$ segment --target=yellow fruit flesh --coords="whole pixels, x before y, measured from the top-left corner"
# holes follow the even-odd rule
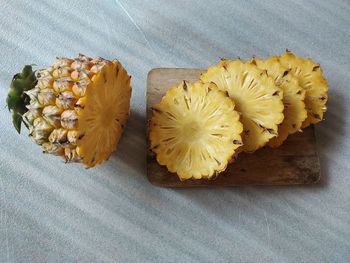
[[[326,79],[323,77],[322,70],[319,64],[314,63],[311,59],[302,59],[287,51],[286,53],[279,57],[279,60],[282,65],[291,70],[292,74],[299,80],[300,86],[304,89],[306,93],[305,98],[305,106],[308,114],[307,119],[303,122],[302,127],[303,128],[321,121],[326,110],[326,103],[328,99],[328,85]]]
[[[218,173],[224,170],[238,147],[242,144],[241,139],[242,125],[239,121],[239,115],[234,109],[234,105],[230,99],[213,84],[204,84],[198,83],[192,84],[185,82],[177,87],[169,89],[163,99],[154,109],[153,117],[150,122],[150,130],[149,134],[150,148],[156,155],[157,161],[162,165],[166,165],[169,171],[177,174],[181,180],[192,179],[213,178]]]
[[[224,60],[217,66],[210,67],[207,72],[203,73],[200,78],[202,82],[207,83],[213,82],[217,85],[219,89],[227,92],[230,97],[234,102],[237,110],[242,114],[241,120],[243,124],[243,145],[242,150],[248,152],[252,152],[258,149],[264,145],[273,137],[277,136],[278,126],[283,120],[283,105],[282,100],[283,94],[282,90],[275,85],[273,79],[267,76],[265,72],[259,69],[256,65],[249,63],[243,63],[241,60],[231,61]]]
[[[287,138],[289,134],[292,134],[300,130],[303,122],[307,118],[307,113],[305,109],[304,98],[305,100],[305,92],[302,87],[300,87],[297,79],[291,75],[288,69],[282,66],[279,61],[277,57],[271,57],[270,59],[263,61],[259,59],[253,59],[252,62],[256,64],[260,69],[267,70],[267,74],[272,77],[275,81],[276,85],[283,90],[284,116],[283,122],[279,125],[278,132],[278,136],[271,139],[267,144],[272,147],[277,147],[281,145]]]
[[[130,85],[130,78],[118,62],[103,67],[101,71],[95,77],[92,83],[88,87],[86,93],[86,99],[85,106],[79,118],[78,129],[78,133],[82,137],[77,143],[78,153],[81,158],[83,163],[90,167],[103,162],[108,159],[111,154],[116,148],[129,114],[131,90]]]

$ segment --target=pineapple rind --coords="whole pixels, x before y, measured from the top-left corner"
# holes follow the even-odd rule
[[[304,101],[305,97],[305,92],[303,88],[299,86],[297,78],[293,77],[289,70],[280,64],[278,57],[272,57],[264,61],[256,58],[250,60],[254,63],[260,68],[264,70],[267,70],[267,74],[271,76],[275,81],[276,85],[283,90],[284,116],[284,120],[280,125],[278,129],[278,136],[271,139],[267,144],[271,147],[278,147],[287,139],[288,135],[292,134],[298,131],[300,131],[303,121],[307,118],[307,114]]]
[[[227,92],[230,97],[234,102],[236,106],[236,110],[240,112],[242,116],[241,120],[243,124],[243,146],[240,151],[253,152],[263,146],[272,138],[278,135],[278,125],[282,122],[284,117],[283,112],[284,107],[282,102],[283,96],[283,92],[280,88],[276,86],[272,78],[268,76],[265,72],[252,63],[245,63],[239,60],[223,60],[216,66],[210,66],[206,73],[201,74],[200,78],[203,83],[207,83],[212,82],[216,84],[220,90]]]
[[[27,106],[28,111],[23,115],[23,119],[30,131],[30,136],[37,144],[42,145],[43,151],[48,153],[62,156],[66,162],[82,162],[89,168],[106,161],[114,150],[115,150],[129,114],[131,92],[130,77],[120,63],[116,60],[112,62],[98,57],[94,59],[80,54],[76,59],[64,58],[59,58],[52,66],[38,71],[37,76],[38,81],[35,88],[26,92],[30,98],[30,102]]]
[[[323,71],[319,64],[310,59],[303,59],[294,55],[294,54],[287,50],[284,54],[279,57],[281,64],[291,70],[293,75],[298,78],[301,87],[306,91],[305,100],[305,105],[307,112],[308,116],[302,125],[303,129],[311,124],[315,124],[323,120],[323,116],[327,109],[326,105],[328,98],[328,85],[327,81],[323,75]]]
[[[160,102],[153,110],[153,115],[150,121],[149,144],[150,148],[156,155],[156,159],[160,165],[165,165],[170,172],[177,173],[180,180],[195,179],[211,179],[226,168],[228,164],[238,147],[242,144],[240,135],[243,129],[239,114],[235,111],[233,102],[213,84],[191,83],[185,82],[176,87],[170,88]]]

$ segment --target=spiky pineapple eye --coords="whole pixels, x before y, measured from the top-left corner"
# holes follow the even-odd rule
[[[63,109],[69,109],[73,107],[77,101],[77,100],[71,91],[66,91],[61,93],[56,97],[56,98],[55,102],[57,106]]]
[[[48,87],[52,87],[54,80],[53,76],[49,73],[49,69],[45,70],[43,70],[39,71],[38,76],[38,80],[37,87],[41,88],[39,89],[44,89]]]
[[[67,133],[67,139],[71,144],[76,145],[78,138],[82,138],[79,136],[79,132],[76,130],[69,130]]]
[[[72,90],[74,94],[75,95],[79,97],[85,96],[86,91],[88,84],[89,86],[90,80],[88,79],[82,79],[73,84]]]
[[[54,80],[53,84],[53,88],[57,94],[58,94],[65,91],[69,90],[73,86],[74,82],[72,81],[70,77],[62,77]]]
[[[192,178],[211,178],[224,169],[237,148],[242,144],[240,134],[242,130],[242,126],[239,120],[239,115],[234,109],[234,103],[228,98],[212,84],[205,84],[184,82],[176,88],[171,88],[163,98],[160,104],[153,108],[154,114],[150,123],[150,149],[156,153],[159,163],[166,166],[172,172],[176,172],[181,180]]]
[[[37,98],[40,104],[43,105],[48,105],[53,104],[54,100],[55,102],[56,97],[53,90],[47,88],[45,89],[40,90],[38,94],[37,93]]]
[[[47,106],[43,109],[42,114],[45,120],[51,125],[55,127],[59,127],[61,122],[61,117],[62,109],[54,105],[49,105],[51,106]]]
[[[49,137],[49,141],[54,144],[62,144],[66,142],[67,142],[67,130],[63,129],[64,128],[60,128],[52,131]]]
[[[55,78],[65,77],[69,77],[71,75],[72,69],[69,67],[60,67],[56,68],[52,73],[52,76]]]

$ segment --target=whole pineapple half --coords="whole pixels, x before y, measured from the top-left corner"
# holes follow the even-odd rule
[[[230,160],[233,158],[238,147],[242,146],[241,133],[243,129],[238,112],[235,111],[233,101],[228,97],[213,84],[191,83],[185,81],[177,87],[170,88],[162,99],[160,103],[153,108],[153,115],[150,121],[149,132],[150,149],[156,154],[157,161],[162,165],[165,165],[170,172],[177,173],[180,180],[193,179],[210,179],[215,178],[218,173],[225,170]]]
[[[288,69],[281,65],[279,61],[278,57],[272,57],[265,61],[255,58],[251,60],[254,63],[260,68],[267,71],[267,74],[273,78],[277,86],[283,90],[284,118],[278,129],[278,136],[271,139],[267,144],[271,147],[278,147],[287,139],[288,135],[292,134],[300,130],[302,124],[307,117],[307,113],[305,107],[304,98],[305,100],[305,91],[299,84],[298,80],[292,75]]]
[[[279,60],[282,65],[289,69],[294,76],[298,79],[301,87],[306,91],[305,100],[305,105],[307,112],[308,116],[306,120],[301,124],[303,129],[311,124],[315,124],[323,120],[323,116],[325,111],[327,110],[326,105],[328,98],[328,85],[326,80],[323,75],[322,69],[319,64],[317,64],[310,59],[303,59],[294,55],[294,54],[287,50],[284,54],[279,57]]]
[[[225,91],[233,101],[236,106],[236,110],[242,114],[241,120],[243,124],[243,146],[241,150],[247,152],[253,152],[263,146],[272,138],[278,135],[278,125],[282,122],[284,117],[283,112],[284,107],[282,102],[283,96],[283,91],[275,85],[274,80],[270,77],[262,70],[252,63],[245,63],[239,60],[223,60],[216,66],[212,66],[205,72],[201,74],[200,79],[203,83],[208,83],[212,82],[216,84],[220,90]]]
[[[29,129],[31,138],[38,144],[42,146],[44,152],[61,156],[68,162],[81,162],[88,167],[92,167],[107,160],[111,154],[116,148],[129,114],[131,92],[130,77],[118,60],[110,61],[98,57],[93,59],[82,54],[75,58],[60,58],[50,67],[40,70],[36,74],[36,80],[34,86],[22,91],[21,96],[26,98],[21,107],[26,107],[27,111],[20,113],[23,121]],[[17,110],[13,108],[13,113]]]

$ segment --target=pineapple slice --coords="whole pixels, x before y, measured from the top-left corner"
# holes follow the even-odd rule
[[[131,92],[130,77],[122,66],[117,60],[109,61],[99,57],[94,59],[80,54],[79,56],[73,59],[67,58],[60,58],[51,66],[35,73],[29,65],[25,67],[22,73],[16,74],[12,82],[7,101],[9,108],[12,112],[14,125],[19,133],[22,120],[29,129],[31,138],[38,144],[42,146],[44,152],[61,156],[68,162],[81,162],[88,167],[92,167],[107,160],[111,154],[116,148],[129,114]]]
[[[287,138],[289,134],[292,134],[300,130],[303,122],[307,117],[307,113],[305,107],[304,98],[305,100],[305,93],[304,89],[300,87],[297,79],[293,77],[289,70],[281,65],[277,57],[272,57],[265,61],[255,58],[251,61],[256,64],[260,68],[267,71],[268,75],[272,77],[275,81],[276,85],[283,90],[284,116],[284,120],[280,125],[278,129],[278,136],[271,139],[267,144],[271,147],[277,147],[281,145]]]
[[[244,63],[239,60],[232,61],[226,60],[222,60],[218,66],[213,66],[200,76],[201,81],[205,83],[212,82],[216,84],[220,90],[226,91],[236,105],[237,110],[242,114],[243,132],[243,144],[242,151],[249,152],[253,152],[266,144],[272,138],[278,135],[278,125],[284,120],[283,111],[284,107],[282,102],[283,94],[282,90],[276,86],[272,78],[268,77],[266,73],[255,65],[251,63]]]
[[[242,145],[241,134],[243,127],[239,120],[240,116],[234,109],[234,104],[225,94],[217,89],[216,85],[197,83],[192,84],[185,81],[177,87],[170,88],[162,100],[153,110],[153,115],[150,122],[150,130],[149,134],[150,148],[156,155],[157,161],[162,165],[166,165],[169,171],[178,174],[180,180],[205,178],[209,179],[214,178],[220,172],[224,170],[234,155],[238,147]]]
[[[282,65],[291,70],[291,72],[299,81],[301,87],[306,91],[305,100],[305,105],[307,112],[308,116],[306,120],[302,123],[302,129],[310,125],[320,122],[323,118],[324,113],[327,109],[326,107],[326,103],[328,99],[328,85],[326,80],[323,76],[322,70],[319,64],[317,64],[310,59],[305,60],[294,55],[294,54],[287,50],[283,55],[279,57],[279,60]]]
[[[77,147],[76,151],[84,164],[90,167],[103,162],[108,159],[111,154],[116,148],[129,115],[131,90],[130,85],[130,77],[118,61],[115,61],[107,66],[103,67],[93,80],[92,84],[87,88],[85,106],[79,117],[79,124],[77,128],[77,134],[81,135],[77,143]]]

